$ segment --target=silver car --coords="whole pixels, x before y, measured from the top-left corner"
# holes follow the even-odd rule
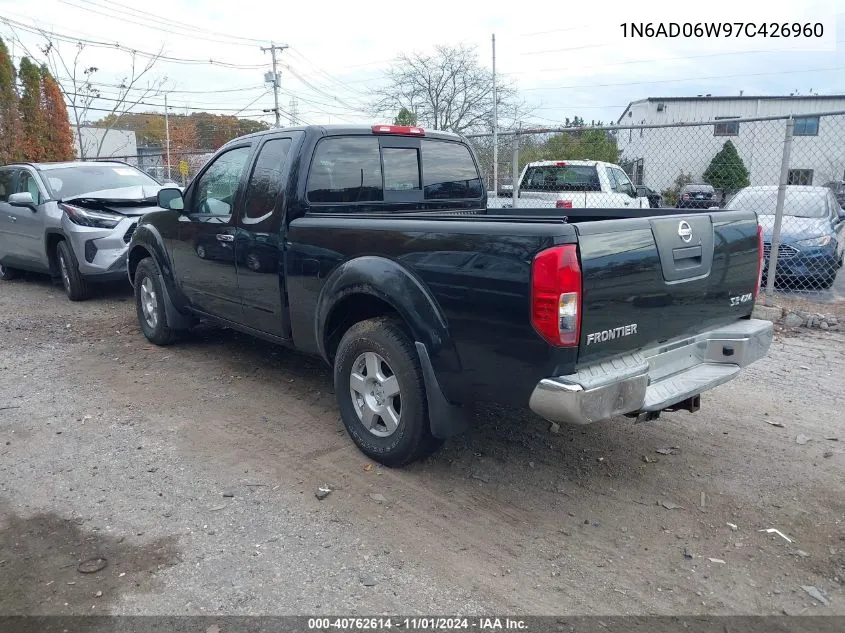
[[[69,298],[76,302],[90,297],[93,283],[126,279],[126,257],[128,244],[140,216],[156,209],[156,195],[162,185],[140,170],[122,162],[64,162],[66,163],[19,164],[0,167],[0,280],[13,279],[21,270],[48,274],[60,279]]]

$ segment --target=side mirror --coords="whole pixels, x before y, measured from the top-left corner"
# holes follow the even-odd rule
[[[170,188],[163,188],[158,191],[157,196],[157,203],[159,207],[169,210],[176,210],[180,211],[184,210],[184,201],[182,193],[178,188],[172,187]]]
[[[34,200],[30,192],[21,192],[19,193],[14,193],[9,195],[7,201],[11,206],[29,208],[34,212],[35,212],[37,208]]]

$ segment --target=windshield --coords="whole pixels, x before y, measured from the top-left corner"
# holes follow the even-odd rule
[[[825,195],[814,191],[796,191],[787,189],[784,201],[784,215],[796,217],[813,218],[825,217],[827,213]],[[739,209],[752,210],[763,215],[775,215],[777,200],[777,189],[763,190],[743,190],[737,193],[725,208],[729,209]]]
[[[93,164],[89,165],[57,168],[42,171],[42,176],[51,192],[51,197],[59,199],[69,199],[85,194],[104,190],[138,186],[155,187],[161,187],[158,182],[143,172],[130,166],[122,165],[104,165]]]

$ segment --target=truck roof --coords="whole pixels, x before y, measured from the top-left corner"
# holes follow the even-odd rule
[[[601,165],[610,165],[618,167],[618,165],[602,161],[588,160],[545,160],[543,161],[536,161],[528,163],[527,166],[532,167],[557,166],[563,166],[565,165],[595,167]]]
[[[239,137],[228,143],[241,139],[260,137],[272,133],[298,131],[305,132],[317,133],[323,136],[364,135],[373,135],[373,125],[366,125],[337,124],[333,125],[313,125],[293,127],[277,128],[262,131]],[[444,140],[461,141],[464,139],[459,135],[451,132],[427,129],[421,126],[417,126],[424,130],[423,138],[432,138]]]

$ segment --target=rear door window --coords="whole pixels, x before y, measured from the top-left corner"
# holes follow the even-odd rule
[[[320,204],[353,203],[383,201],[382,175],[379,142],[376,137],[332,137],[321,140],[317,146],[309,171],[307,183],[307,198],[309,202]]]
[[[480,176],[468,147],[460,143],[432,140],[421,140],[424,198],[428,200],[433,199],[477,199],[482,197],[483,188]]]
[[[273,212],[283,184],[287,157],[293,140],[289,138],[275,138],[267,141],[261,148],[250,178],[247,189],[242,219],[243,225],[253,225],[261,222],[269,217]]]

